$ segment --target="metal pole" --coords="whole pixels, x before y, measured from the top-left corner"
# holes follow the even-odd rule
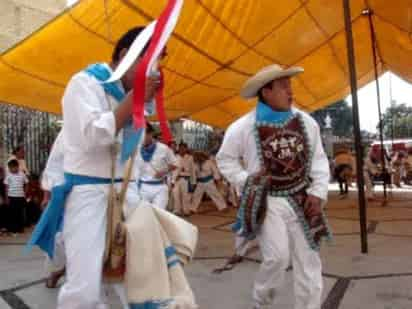
[[[358,196],[359,202],[360,229],[361,231],[361,249],[362,253],[367,253],[368,251],[367,229],[366,212],[366,205],[364,189],[363,166],[363,159],[360,128],[359,119],[359,113],[357,91],[357,87],[356,66],[353,42],[350,5],[350,0],[343,0],[344,18],[348,60],[350,76],[350,80],[352,99],[352,106],[354,130],[355,144],[356,153],[357,173]]]
[[[395,103],[392,96],[392,76],[391,72],[388,72],[389,76],[389,89],[390,97],[391,115],[391,133],[392,145],[392,149],[393,151],[394,137],[394,109]]]
[[[383,126],[381,106],[380,95],[380,90],[378,77],[377,62],[376,43],[376,39],[374,27],[372,19],[372,15],[373,13],[371,9],[365,9],[362,13],[363,15],[367,15],[369,23],[370,28],[371,40],[373,59],[374,67],[374,72],[376,85],[377,97],[378,110],[379,122],[379,131],[380,141],[381,159],[382,167],[385,178],[388,173],[386,167],[385,156],[386,158],[385,152],[383,134]],[[383,182],[384,192],[384,198],[386,201],[387,197],[386,181]]]

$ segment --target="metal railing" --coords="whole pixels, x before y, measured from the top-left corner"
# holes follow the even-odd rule
[[[189,148],[193,150],[204,151],[208,151],[211,145],[211,140],[213,133],[213,128],[207,125],[197,122],[190,120],[183,120],[183,134],[182,138],[185,143],[188,144]]]
[[[1,165],[5,165],[7,159],[17,146],[23,146],[25,151],[25,156],[26,162],[31,173],[39,175],[44,167],[52,144],[59,130],[57,123],[59,117],[51,114],[5,104],[0,104],[1,146]]]

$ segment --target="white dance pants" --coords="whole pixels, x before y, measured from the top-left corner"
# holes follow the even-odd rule
[[[219,211],[227,208],[227,206],[225,200],[222,195],[218,190],[214,181],[212,180],[205,183],[199,182],[197,184],[196,189],[193,195],[193,200],[192,209],[193,211],[197,211],[202,199],[203,195],[206,193],[212,200],[215,204]]]
[[[109,308],[106,301],[102,281],[103,253],[104,255],[107,220],[107,213],[109,185],[82,185],[75,186],[69,195],[65,205],[65,213],[63,231],[64,244],[66,259],[66,280],[61,289],[58,298],[58,309],[104,309]],[[135,183],[129,185],[126,200],[128,207],[132,207],[138,203],[137,187]],[[116,292],[120,297],[124,297],[123,286],[119,287],[118,285],[114,287]],[[125,299],[121,299],[125,309],[128,302]],[[118,190],[121,184],[117,184]]]
[[[169,196],[169,189],[167,185],[165,184],[147,184],[141,183],[139,193],[142,199],[150,203],[155,207],[165,210],[166,210],[168,204]]]
[[[284,277],[288,266],[292,261],[294,282],[295,304],[295,309],[321,309],[321,297],[323,284],[321,270],[321,260],[318,252],[311,249],[306,239],[301,225],[294,211],[285,198],[278,198],[268,197],[268,207],[266,217],[260,234],[258,240],[263,259],[263,261],[257,274],[254,286],[253,297],[256,303],[262,305],[271,304],[279,289],[284,283]]]
[[[183,178],[179,178],[176,182],[174,187],[173,190],[173,202],[174,212],[177,214],[190,214],[191,206],[191,199],[193,194],[189,193],[188,186],[188,180],[187,180]]]

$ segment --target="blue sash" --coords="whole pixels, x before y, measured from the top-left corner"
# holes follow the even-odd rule
[[[145,180],[139,179],[138,182],[138,188],[140,189],[142,184],[153,185],[161,185],[165,184],[165,180],[164,179],[154,180]]]
[[[188,187],[186,188],[188,188],[188,192],[191,193],[193,193],[195,190],[195,185],[192,185],[190,179],[191,181],[191,177],[189,176],[178,176],[178,178],[182,178],[186,180],[187,182]]]
[[[74,186],[83,185],[110,184],[112,180],[109,178],[92,177],[65,173],[64,178],[65,180],[63,184],[53,187],[51,193],[51,198],[46,209],[43,212],[41,217],[32,234],[31,238],[28,243],[27,248],[29,251],[35,245],[39,246],[42,250],[46,252],[50,258],[53,258],[54,253],[55,235],[62,230],[65,202],[69,194],[72,190]],[[121,182],[121,179],[115,179],[115,182]]]
[[[210,176],[201,177],[197,178],[197,181],[200,183],[206,183],[213,180],[214,179],[213,175],[208,175]]]

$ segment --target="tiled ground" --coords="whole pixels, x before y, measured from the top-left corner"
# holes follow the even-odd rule
[[[322,309],[412,309],[412,190],[394,190],[389,197],[389,201],[384,207],[380,201],[368,204],[368,225],[369,255],[360,254],[360,240],[356,192],[351,192],[349,198],[341,199],[331,190],[327,211],[335,236],[334,243],[323,247],[321,254],[324,268],[324,289]],[[234,221],[235,211],[221,215],[209,204],[205,204],[200,213],[189,219],[200,228],[200,239],[195,260],[186,270],[201,308],[214,309],[250,309],[250,296],[254,275],[258,267],[259,253],[255,251],[249,260],[237,266],[234,270],[217,275],[212,273],[213,269],[222,265],[227,257],[233,253],[233,236],[230,230],[230,224]],[[38,250],[27,256],[21,251],[26,237],[14,238],[0,238],[0,309],[18,308],[25,309],[55,309],[57,290],[49,290],[44,287],[43,257]],[[293,289],[291,272],[287,273],[287,281],[281,294],[272,308],[293,309]],[[116,297],[112,296],[113,308],[120,308]]]

